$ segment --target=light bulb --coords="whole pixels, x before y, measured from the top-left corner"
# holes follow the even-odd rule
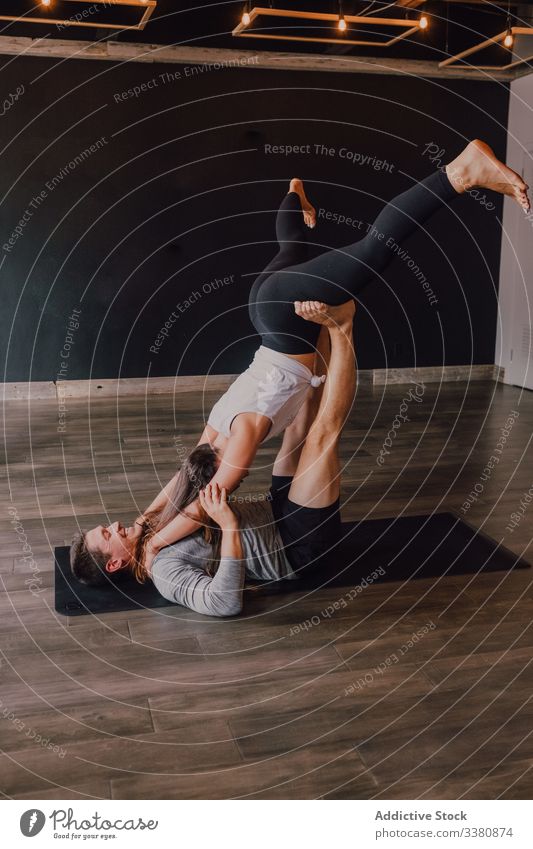
[[[419,28],[423,30],[427,28],[429,24],[429,20],[427,16],[423,14],[419,20]]]
[[[342,32],[346,31],[347,27],[346,21],[345,21],[344,17],[340,17],[338,23],[338,29]]]
[[[41,0],[43,6],[50,6],[51,4],[51,0]]]
[[[511,48],[513,45],[514,39],[513,35],[512,30],[509,29],[505,35],[503,43],[506,48]]]
[[[244,26],[248,26],[250,23],[250,14],[246,11],[245,11],[242,16],[242,17],[241,21]]]

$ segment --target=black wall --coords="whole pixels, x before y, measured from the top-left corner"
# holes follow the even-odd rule
[[[370,222],[384,203],[435,167],[422,152],[431,141],[444,150],[443,163],[458,153],[467,139],[480,136],[505,156],[508,87],[496,82],[426,80],[395,76],[268,71],[250,67],[197,72],[183,66],[3,58],[2,97],[20,93],[1,117],[1,330],[5,381],[116,377],[239,372],[258,343],[245,311],[250,282],[274,252],[273,212],[293,174],[304,178],[316,207]],[[367,289],[357,320],[357,345],[360,368],[372,367],[493,362],[500,241],[501,199],[492,196],[493,210],[470,198],[460,198],[405,245],[409,255],[424,273],[438,301],[433,306],[405,260],[395,259],[385,280]],[[321,247],[340,246],[359,237],[362,231],[322,220],[310,236]],[[341,148],[389,162],[390,170],[355,164],[339,155]],[[311,152],[288,155],[265,153],[265,145],[311,145]],[[149,350],[171,313],[179,314],[157,354]],[[73,308],[79,310],[79,328],[72,325],[69,349],[63,346]],[[121,96],[128,88],[150,84],[138,97]],[[315,154],[314,144],[335,148],[333,155]],[[11,235],[24,215],[18,238]],[[166,74],[182,74],[178,79],[162,78]],[[210,284],[230,277],[228,285]],[[30,204],[41,192],[42,204]],[[81,154],[100,140],[93,152]]]

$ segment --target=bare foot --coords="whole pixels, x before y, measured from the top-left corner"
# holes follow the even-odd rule
[[[470,142],[458,157],[446,166],[446,173],[452,184],[458,193],[463,193],[475,187],[483,188],[502,193],[511,197],[527,212],[530,208],[530,202],[527,194],[528,186],[520,176],[497,158],[488,144],[476,139]]]
[[[351,300],[339,306],[332,306],[316,301],[295,301],[295,311],[297,315],[306,320],[331,328],[337,328],[343,330],[352,325],[356,307],[355,301]]]
[[[311,229],[316,226],[316,210],[309,201],[305,193],[302,180],[298,178],[293,178],[290,183],[290,191],[298,194],[299,196],[305,223]]]

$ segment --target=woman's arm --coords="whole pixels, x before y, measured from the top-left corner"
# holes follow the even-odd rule
[[[221,463],[211,482],[230,492],[237,488],[247,475],[260,443],[267,434],[272,422],[267,417],[253,413],[244,413],[237,416],[232,425],[231,432]],[[147,545],[144,565],[149,570],[154,557],[164,548],[199,530],[201,523],[197,500],[186,508],[187,516],[181,514],[171,521],[161,530],[155,534]]]
[[[260,444],[266,436],[271,426],[271,420],[264,416],[253,413],[242,413],[237,416],[232,424],[230,435],[221,462],[212,482],[231,492],[239,486],[243,479],[247,476]]]
[[[175,486],[179,472],[178,471],[158,494],[142,514],[135,520],[142,524],[144,518],[148,513],[157,512],[164,509],[169,501],[170,495]],[[213,444],[219,433],[207,424],[197,444],[198,445],[206,443]],[[177,541],[184,536],[189,534],[184,532],[180,537],[173,541]]]
[[[208,443],[212,446],[215,442],[219,434],[220,433],[207,423],[197,445]]]
[[[168,502],[171,493],[175,486],[179,472],[178,471],[158,494],[139,518],[142,521],[145,515],[161,510],[165,507]]]
[[[154,534],[148,542],[145,550],[144,567],[149,573],[154,558],[162,549],[198,531],[203,525],[200,519],[199,503],[196,501],[186,508],[186,513],[181,513],[173,519],[162,529]]]

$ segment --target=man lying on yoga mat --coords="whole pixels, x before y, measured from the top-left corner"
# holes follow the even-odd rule
[[[150,578],[163,597],[200,613],[215,616],[233,616],[242,612],[244,579],[271,581],[297,578],[299,572],[312,566],[340,539],[340,515],[339,511],[340,471],[338,445],[343,427],[352,405],[355,389],[355,364],[351,328],[356,305],[351,301],[343,306],[331,308],[315,302],[301,304],[301,314],[308,320],[327,327],[331,348],[328,375],[314,419],[302,445],[301,420],[286,429],[282,446],[274,465],[270,499],[233,505],[228,502],[227,491],[214,480],[204,485],[217,467],[216,451],[204,445],[192,452],[188,469],[194,468],[190,497],[199,499],[203,529],[161,551],[147,571],[140,556],[146,541],[146,523],[138,525],[131,535],[117,522],[107,528],[99,527],[88,533],[90,546],[103,551],[103,562],[90,558],[72,559],[74,576],[86,583],[101,583],[117,573],[129,570],[141,581]],[[301,410],[303,418],[310,411]]]
[[[305,321],[298,302],[314,300],[337,306],[356,297],[371,280],[383,272],[397,254],[389,245],[398,246],[438,210],[461,194],[477,186],[512,196],[526,212],[529,208],[528,187],[520,176],[498,160],[489,146],[475,139],[452,162],[396,197],[386,205],[362,239],[341,249],[327,251],[315,258],[307,259],[305,224],[314,225],[314,210],[305,195],[301,181],[293,180],[278,213],[276,224],[279,252],[253,285],[249,297],[250,318],[263,341],[251,365],[231,386],[213,408],[199,444],[206,444],[207,455],[212,447],[220,450],[220,459],[214,482],[232,492],[247,474],[261,442],[281,433],[293,421],[311,387],[320,385],[320,379],[311,373],[316,364],[315,350],[321,329],[314,323]],[[187,514],[177,512],[169,502],[170,493],[176,489],[177,479],[175,475],[148,508],[146,513],[164,510],[165,523],[161,523],[142,554],[147,569],[159,550],[197,531],[200,507],[198,501],[188,504]],[[95,552],[96,528],[87,535],[85,548],[79,547],[80,557],[87,553],[87,546]],[[125,534],[129,536],[135,531],[131,527]]]

